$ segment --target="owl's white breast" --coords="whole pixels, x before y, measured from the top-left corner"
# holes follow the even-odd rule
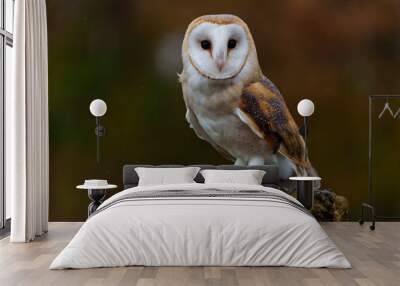
[[[256,155],[262,154],[267,158],[271,153],[264,139],[259,138],[235,113],[235,109],[238,108],[240,98],[243,88],[243,81],[237,78],[227,81],[210,80],[198,75],[189,67],[185,72],[185,79],[182,83],[183,91],[186,103],[195,114],[201,126],[213,142],[226,150],[236,158],[250,158]]]

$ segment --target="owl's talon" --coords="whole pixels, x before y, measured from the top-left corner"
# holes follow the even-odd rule
[[[263,159],[265,158],[259,157],[254,157],[250,159],[248,163],[249,166],[253,166],[264,165],[265,160]]]
[[[244,160],[241,158],[237,158],[235,161],[234,165],[239,166],[246,166],[246,164],[245,160]]]

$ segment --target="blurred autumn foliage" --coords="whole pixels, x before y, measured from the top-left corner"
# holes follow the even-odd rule
[[[311,120],[310,154],[312,162],[323,179],[323,184],[349,199],[353,218],[357,218],[360,202],[367,199],[368,109],[368,94],[400,94],[400,0],[344,0],[220,1],[100,0],[58,0],[47,2],[49,45],[49,66],[51,170],[50,219],[54,221],[85,220],[88,200],[84,192],[74,190],[75,186],[87,178],[105,178],[122,186],[122,166],[126,163],[141,163],[156,164],[179,163],[185,164],[202,163],[216,164],[227,163],[206,143],[199,140],[189,128],[184,117],[185,109],[176,75],[181,70],[180,47],[184,32],[191,20],[203,14],[228,13],[240,16],[248,25],[254,37],[263,71],[280,89],[297,121],[302,122],[296,111],[297,102],[305,97],[313,100],[317,109]],[[387,118],[375,122],[377,130],[374,163],[377,169],[374,184],[379,205],[378,213],[385,216],[400,216],[400,189],[395,184],[400,169],[399,160],[400,122]],[[96,122],[87,109],[94,98],[102,98],[107,102],[108,110],[103,121],[108,132],[102,141],[103,161],[96,165],[94,127]],[[375,102],[374,115],[382,109],[384,102]],[[397,111],[400,102],[392,101]]]

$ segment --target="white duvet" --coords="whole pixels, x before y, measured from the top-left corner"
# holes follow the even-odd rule
[[[193,190],[204,191],[210,189],[221,191],[260,190],[281,196],[298,203],[295,199],[276,189],[253,185],[223,184],[195,184],[187,184],[137,187],[125,190],[111,197],[100,206],[101,211],[88,219],[72,240],[50,265],[50,269],[106,267],[135,265],[158,266],[278,266],[351,268],[350,264],[342,253],[330,239],[314,218],[289,204],[254,198],[215,198],[211,197],[159,198],[114,202],[133,192],[176,190]]]

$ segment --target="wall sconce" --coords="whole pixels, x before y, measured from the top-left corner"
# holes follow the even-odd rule
[[[96,125],[95,132],[97,139],[97,163],[101,162],[100,161],[100,137],[105,135],[106,130],[105,129],[100,123],[100,118],[105,114],[107,110],[107,106],[105,102],[103,100],[99,99],[95,99],[90,103],[90,107],[89,108],[92,115],[96,117]]]
[[[308,124],[308,118],[313,114],[315,109],[314,104],[311,100],[307,99],[302,99],[298,104],[297,108],[298,112],[304,119],[304,131],[305,151],[305,160],[307,160],[308,156],[308,150],[307,146],[308,144]]]

